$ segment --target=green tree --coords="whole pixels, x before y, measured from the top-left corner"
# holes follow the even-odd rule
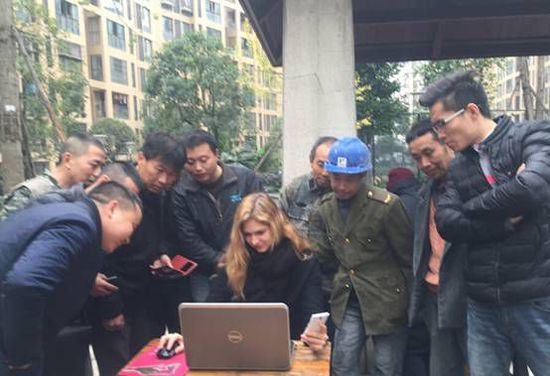
[[[22,35],[25,49],[32,59],[31,65],[39,81],[33,80],[31,72],[22,53],[19,54],[17,65],[21,77],[23,90],[20,97],[22,105],[22,122],[31,144],[27,145],[28,153],[32,152],[47,157],[52,150],[47,146],[56,145],[59,141],[44,105],[40,102],[37,92],[42,89],[47,96],[55,113],[66,132],[74,128],[79,118],[84,116],[85,96],[84,91],[88,84],[83,73],[82,62],[75,55],[74,46],[64,40],[66,33],[57,26],[55,19],[49,17],[48,11],[42,4],[32,0],[14,0],[14,7],[16,18],[16,27]]]
[[[106,145],[110,159],[115,161],[117,153],[118,154],[128,153],[128,149],[129,143],[136,143],[136,136],[133,130],[124,122],[116,119],[105,118],[92,125],[91,130],[92,134],[105,136],[106,140]]]
[[[400,89],[400,84],[395,78],[400,68],[399,64],[391,63],[365,64],[356,65],[356,94],[357,128],[359,137],[363,139],[369,146],[373,155],[373,162],[377,161],[376,155],[375,136],[397,134],[399,129],[398,125],[406,120],[406,108],[396,96]],[[373,175],[376,175],[376,167],[374,164]]]
[[[424,83],[426,86],[433,82],[437,79],[447,74],[457,71],[462,71],[475,70],[479,72],[481,80],[487,91],[490,97],[494,91],[495,79],[495,67],[503,64],[503,60],[499,58],[479,58],[477,59],[458,59],[434,61],[427,62],[418,66],[417,72],[422,75]]]
[[[229,150],[233,145],[242,123],[244,114],[252,102],[252,92],[242,81],[237,64],[225,50],[218,39],[206,37],[201,33],[190,32],[168,44],[153,58],[151,66],[147,74],[146,93],[148,114],[145,118],[147,132],[159,128],[175,134],[181,134],[191,129],[205,127],[215,135],[223,150]]]

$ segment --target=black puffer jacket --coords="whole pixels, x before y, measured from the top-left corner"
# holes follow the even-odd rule
[[[174,214],[180,245],[180,253],[198,263],[198,271],[209,276],[215,272],[217,261],[228,241],[235,211],[242,198],[251,193],[264,190],[262,184],[258,176],[250,169],[237,165],[223,165],[223,184],[217,200],[205,189],[198,184],[187,172],[183,172],[178,185],[174,188],[173,197]]]
[[[486,180],[480,166],[478,153],[470,148],[458,154],[451,167],[448,186],[445,194],[440,197],[436,220],[439,232],[447,241],[468,243],[468,251],[466,276],[468,296],[478,301],[497,304],[511,304],[550,295],[550,218],[549,213],[550,197],[550,123],[546,121],[515,124],[507,117],[501,117],[495,120],[498,125],[493,132],[480,146],[488,153],[497,185],[491,187]],[[523,216],[519,223],[512,225],[510,218]],[[518,168],[525,162],[525,169],[517,175]]]

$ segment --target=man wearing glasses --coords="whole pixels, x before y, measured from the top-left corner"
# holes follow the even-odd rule
[[[467,265],[466,278],[468,301],[467,324],[469,362],[472,375],[506,375],[513,355],[516,350],[525,360],[535,375],[547,374],[550,364],[550,155],[550,125],[548,121],[528,122],[516,124],[506,116],[491,119],[487,96],[475,72],[460,72],[445,77],[429,86],[419,100],[422,105],[430,107],[433,127],[443,141],[457,153],[449,172],[447,189],[439,199],[436,217],[437,230],[445,240],[455,243],[463,242],[467,244]]]

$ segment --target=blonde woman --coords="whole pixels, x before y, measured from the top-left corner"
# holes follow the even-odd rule
[[[321,334],[303,333],[311,314],[321,312],[323,308],[320,268],[309,250],[309,244],[295,229],[273,200],[266,193],[255,193],[245,197],[237,209],[232,227],[229,244],[221,261],[218,273],[211,281],[209,301],[218,302],[240,301],[245,302],[282,302],[288,305],[292,339],[300,338],[315,351],[320,351],[326,343],[327,338],[325,325]]]
[[[326,326],[322,325],[320,333],[303,333],[311,314],[321,312],[323,308],[320,270],[316,260],[311,255],[308,242],[298,234],[285,215],[268,195],[263,193],[255,193],[245,197],[237,209],[234,219],[229,245],[219,266],[218,274],[211,280],[209,302],[228,302],[232,301],[251,302],[284,302],[289,308],[291,336],[294,340],[300,338],[315,352],[322,351],[327,342]],[[159,347],[175,348],[176,352],[183,351],[182,336],[176,333],[162,336]]]

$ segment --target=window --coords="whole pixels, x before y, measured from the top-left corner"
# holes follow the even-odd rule
[[[91,55],[90,58],[90,75],[92,79],[96,80],[103,81],[102,57],[101,55]]]
[[[100,26],[99,21],[100,23],[100,17],[98,16],[93,16],[95,17],[90,17],[86,19],[87,27],[87,41],[88,45],[99,45],[101,41]]]
[[[124,7],[123,0],[103,0],[105,1],[104,6],[104,8],[118,15],[123,16],[124,16]]]
[[[242,66],[242,70],[246,78],[253,82],[255,81],[255,68],[253,65],[244,63]]]
[[[93,91],[93,100],[94,118],[103,118],[106,116],[105,109],[105,91]]]
[[[128,110],[128,96],[124,94],[113,92],[112,97],[113,113],[114,117],[124,119],[128,119],[129,115]]]
[[[193,13],[193,0],[176,0],[176,2],[178,2],[180,12],[183,14],[192,15]],[[200,0],[199,3],[200,5]]]
[[[107,20],[107,24],[108,40],[109,46],[125,51],[125,33],[124,26],[110,20]]]
[[[264,98],[265,104],[265,108],[268,110],[276,110],[276,94],[272,93],[266,93]]]
[[[111,78],[112,82],[118,83],[126,85],[128,84],[127,69],[127,62],[110,56]]]
[[[206,18],[209,20],[214,22],[219,23],[221,22],[221,18],[220,14],[221,14],[220,4],[214,1],[210,0],[206,0]]]
[[[148,61],[151,59],[153,51],[152,42],[152,41],[148,39],[141,36],[138,36],[138,58],[142,61]]]
[[[139,68],[138,73],[139,71],[139,77],[140,87],[141,91],[145,91],[146,85],[146,70],[142,68]]]
[[[134,48],[136,41],[135,42],[135,37],[133,32],[130,28],[128,29],[129,35],[129,50],[130,54],[134,55]]]
[[[241,38],[241,52],[243,56],[251,58],[253,57],[252,47],[250,41],[247,41],[249,40],[245,38]]]
[[[56,17],[58,26],[64,30],[74,34],[79,35],[79,14],[77,5],[71,3],[65,0],[56,0]]]
[[[135,69],[135,64],[133,63],[131,63],[131,73],[132,87],[136,88],[136,84]]]
[[[190,31],[193,31],[193,25],[185,22],[179,21],[175,21],[175,36],[178,37],[179,37]]]
[[[59,63],[62,70],[67,71],[77,71],[82,69],[82,55],[81,46],[77,44],[72,43],[65,41],[60,41],[59,46],[59,50],[58,54],[59,58]]]
[[[163,36],[165,40],[171,40],[173,39],[175,34],[174,29],[174,23],[172,18],[167,17],[163,17]]]
[[[221,35],[222,37],[221,31],[211,28],[207,27],[207,36],[210,37],[215,38],[219,40],[221,40]]]
[[[132,18],[132,9],[131,0],[127,0],[127,16],[130,21]]]
[[[136,13],[135,11],[136,25],[139,30],[150,33],[151,32],[150,13],[149,9],[145,7],[143,7],[139,4],[136,3]]]
[[[145,32],[150,33],[151,32],[150,13],[149,9],[145,7],[141,7],[141,29]]]
[[[161,8],[168,11],[174,11],[174,0],[161,0]]]

